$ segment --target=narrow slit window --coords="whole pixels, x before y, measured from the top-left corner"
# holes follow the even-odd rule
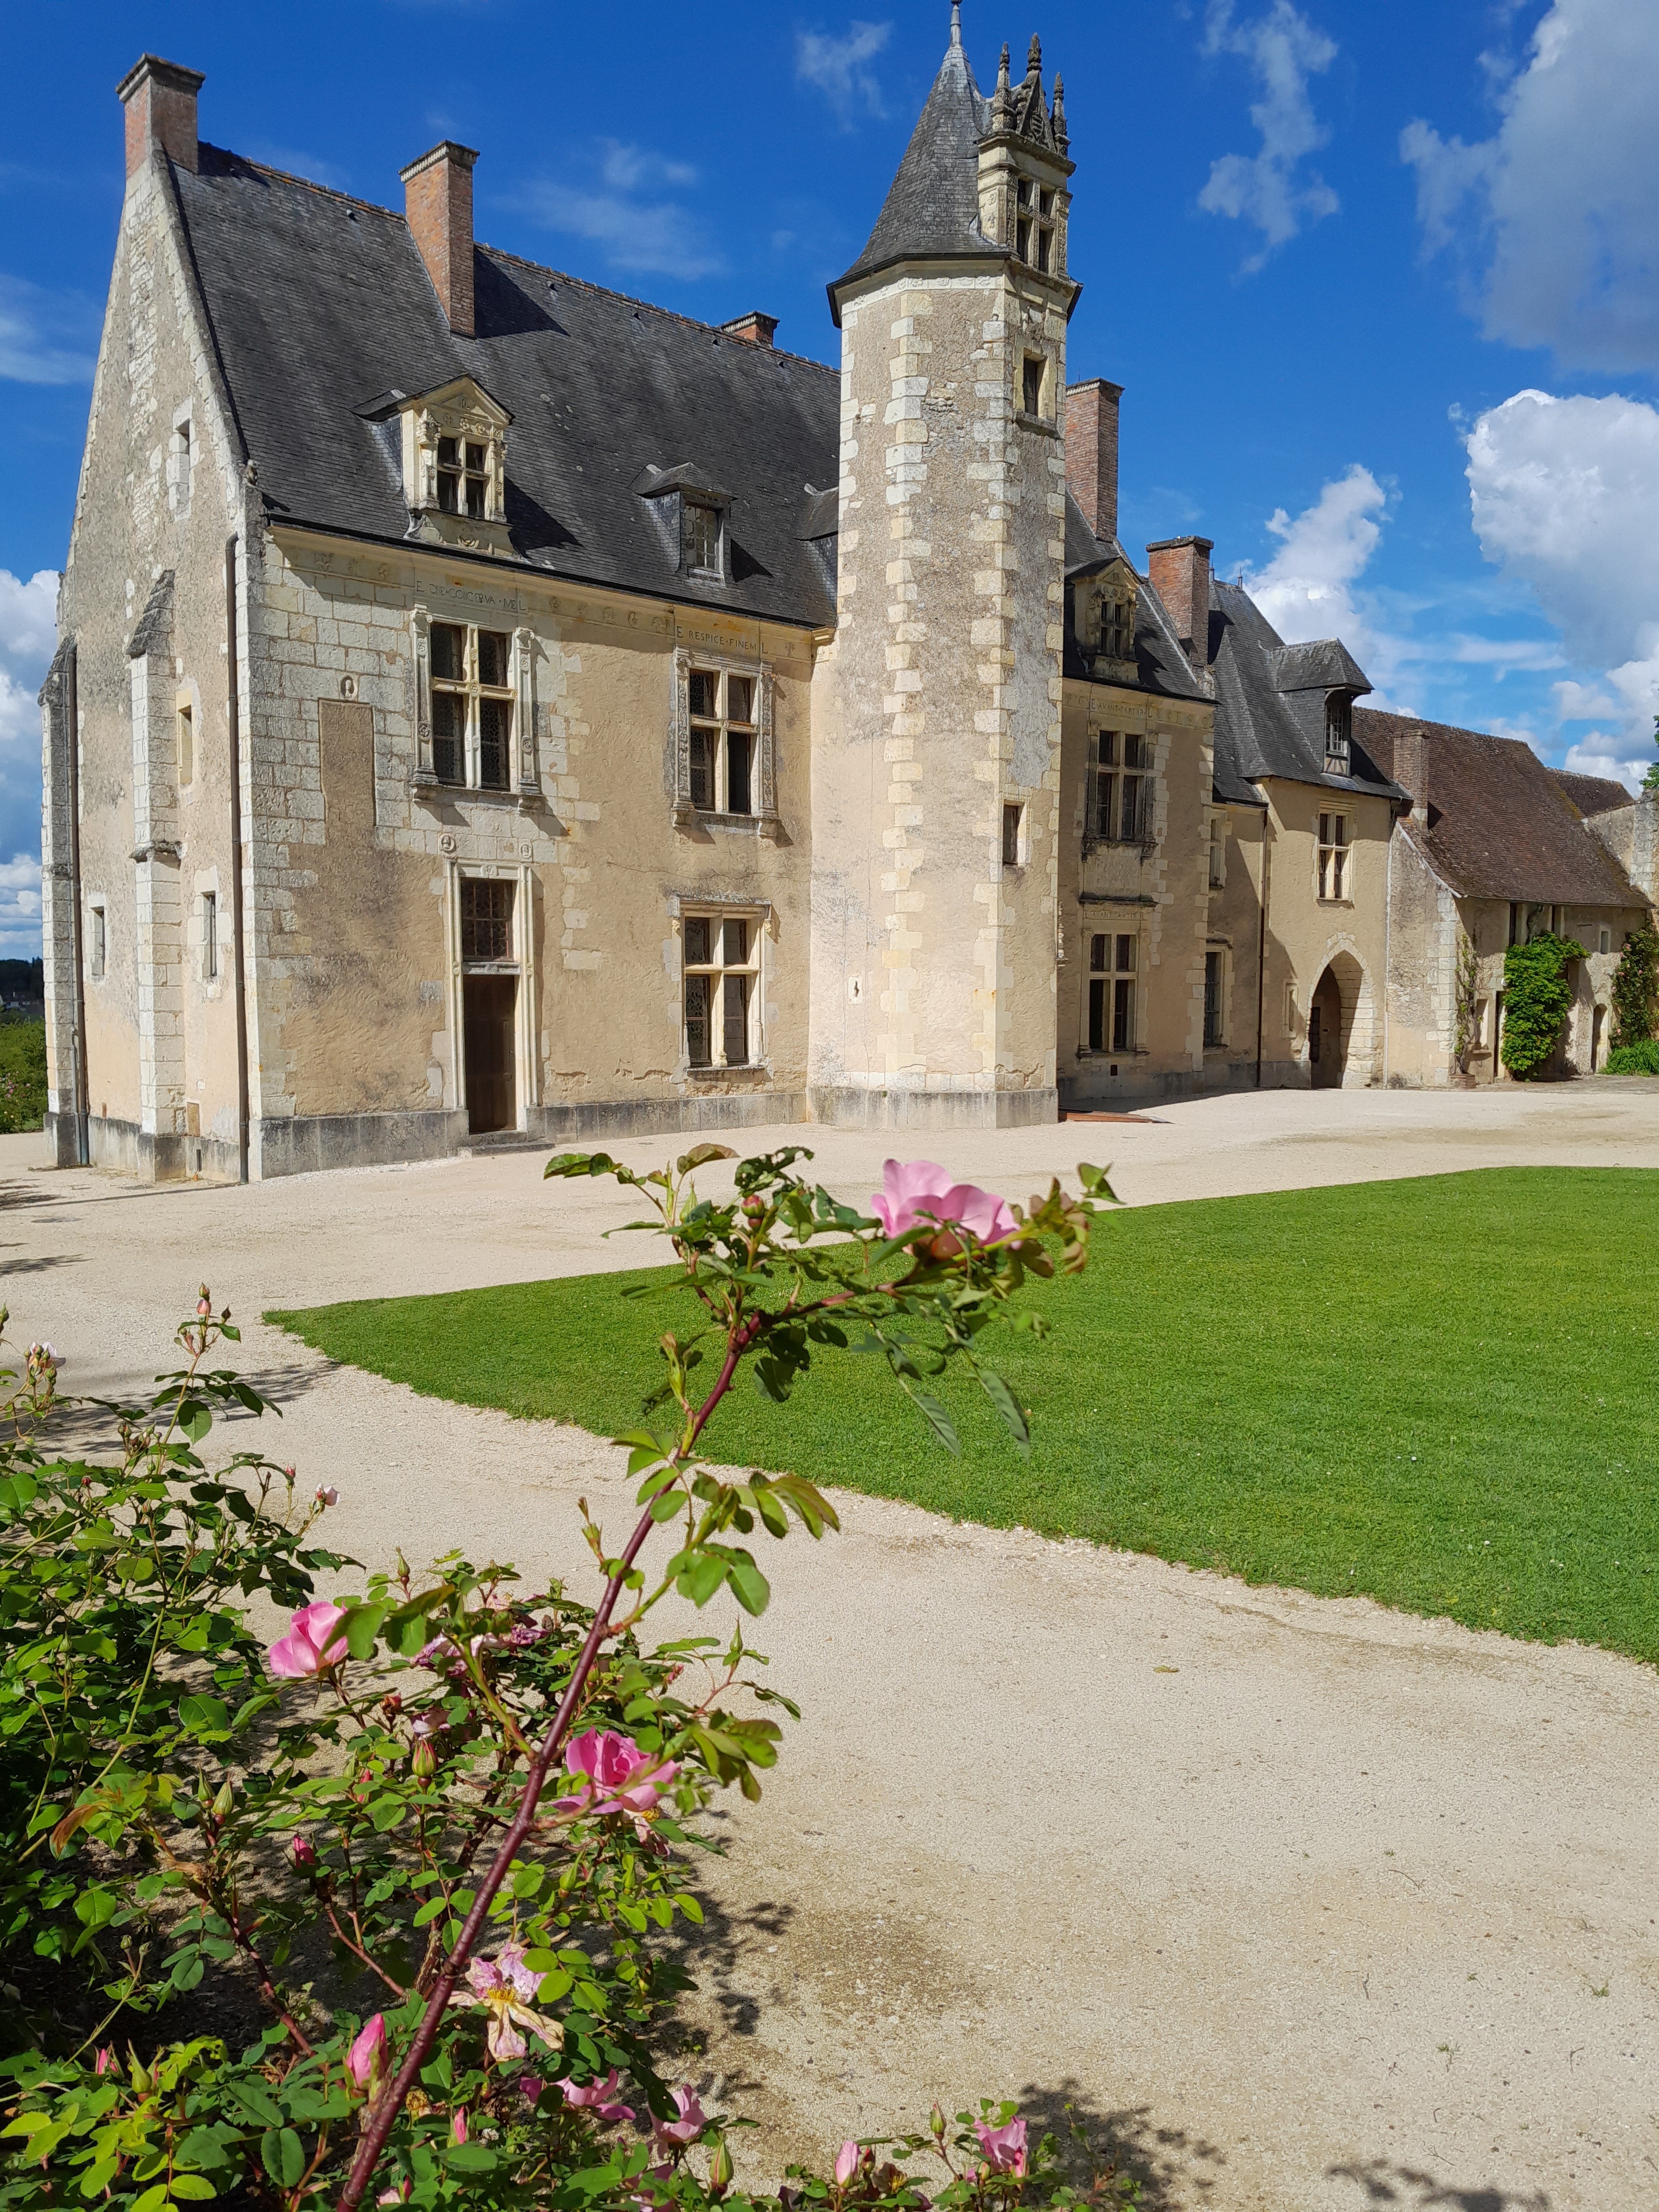
[[[750,917],[690,915],[682,924],[684,1041],[687,1064],[692,1068],[739,1067],[753,1065],[758,1056],[755,1030],[761,933],[757,922]]]
[[[202,973],[204,980],[210,981],[217,979],[219,969],[216,892],[208,891],[202,895]]]
[[[1024,808],[1019,803],[1005,804],[1002,811],[1002,863],[1005,867],[1013,867],[1021,864],[1020,842]]]
[[[196,750],[192,706],[181,702],[177,710],[178,781],[181,788],[188,787],[194,782]]]
[[[1042,415],[1045,365],[1042,357],[1027,356],[1024,363],[1024,411],[1030,416],[1038,416]]]
[[[1209,951],[1206,956],[1204,1012],[1204,1042],[1206,1048],[1219,1047],[1224,1043],[1224,954],[1218,951]]]
[[[89,969],[93,978],[101,980],[106,973],[107,948],[106,914],[103,905],[93,905],[89,911]]]
[[[1341,813],[1321,813],[1319,817],[1317,874],[1318,896],[1322,901],[1344,902],[1351,896],[1351,861],[1349,817]]]

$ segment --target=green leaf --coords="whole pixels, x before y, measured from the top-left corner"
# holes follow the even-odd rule
[[[178,1709],[180,1723],[192,1736],[204,1737],[228,1733],[229,1723],[229,1710],[226,1701],[207,1695],[188,1695],[180,1699]]]
[[[192,1443],[199,1443],[208,1434],[213,1425],[212,1415],[207,1407],[198,1401],[185,1399],[179,1405],[176,1425]]]
[[[382,1601],[350,1607],[338,1625],[337,1634],[343,1634],[350,1656],[355,1660],[366,1661],[372,1656],[380,1627],[391,1608],[387,1603]]]
[[[981,1367],[977,1370],[981,1388],[1002,1419],[1022,1456],[1029,1460],[1030,1446],[1029,1428],[1023,1411],[1004,1379],[992,1369]]]
[[[129,2212],[157,2212],[168,2202],[168,2191],[166,2184],[157,2184],[144,2191],[132,2203]]]
[[[269,2128],[260,2140],[261,2160],[270,2179],[289,2190],[297,2185],[305,2170],[306,2161],[301,2138],[289,2127]]]
[[[198,2173],[174,2172],[170,2185],[170,2192],[174,2199],[210,2200],[218,2194],[211,2184]]]
[[[243,2077],[230,2080],[224,2084],[228,2095],[252,2119],[270,2129],[279,2128],[283,2123],[283,2113],[262,2081]]]
[[[943,1406],[930,1395],[905,1383],[906,1391],[923,1413],[940,1441],[953,1455],[960,1456],[960,1442],[953,1425]]]
[[[769,1601],[769,1585],[750,1557],[745,1553],[734,1555],[726,1565],[726,1578],[739,1604],[751,1615],[757,1616],[764,1612]]]
[[[217,2133],[209,2126],[192,2129],[178,2145],[174,2154],[177,2160],[190,2167],[217,2167],[227,2164],[226,2147]]]
[[[693,1553],[677,1577],[677,1588],[681,1595],[700,1608],[715,1595],[726,1580],[726,1562],[724,1557],[706,1553]]]
[[[369,1807],[370,1821],[376,1832],[385,1833],[398,1826],[405,1816],[407,1808],[397,1796],[384,1794],[372,1802]]]
[[[731,1148],[712,1142],[705,1142],[696,1146],[678,1159],[677,1167],[679,1173],[685,1174],[713,1161],[735,1158],[739,1156]]]
[[[492,2172],[496,2164],[496,2154],[483,2143],[469,2142],[445,2146],[441,2154],[446,2165],[453,2169],[471,2172]]]

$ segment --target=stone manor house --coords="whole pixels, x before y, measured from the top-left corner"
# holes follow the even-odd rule
[[[146,55],[124,80],[126,189],[43,718],[50,1118],[55,1153],[154,1178],[239,1178],[447,1154],[470,1145],[822,1119],[912,1131],[1014,1122],[1233,1085],[1449,1082],[1496,1073],[1504,945],[1554,922],[1587,945],[1564,1060],[1588,1066],[1603,1052],[1608,975],[1654,890],[1651,807],[1551,775],[1525,747],[1366,712],[1366,677],[1340,641],[1285,645],[1193,536],[1151,545],[1139,568],[1117,538],[1118,386],[1071,375],[1073,176],[1060,80],[1046,89],[1039,47],[981,93],[954,10],[945,59],[864,252],[830,290],[838,368],[781,350],[763,313],[710,327],[475,242],[471,150],[446,141],[405,168],[401,212],[363,203],[201,142],[198,73]]]

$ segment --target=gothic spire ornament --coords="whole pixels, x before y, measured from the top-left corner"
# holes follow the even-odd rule
[[[962,0],[952,0],[951,34],[950,45],[952,49],[959,50],[963,45],[961,15]]]

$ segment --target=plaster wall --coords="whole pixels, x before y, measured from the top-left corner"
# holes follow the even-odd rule
[[[821,668],[813,744],[811,1109],[821,1117],[905,1123],[1050,1119],[1055,1111],[1056,942],[1063,603],[1065,310],[1054,289],[991,271],[901,275],[844,301],[837,636]],[[1033,418],[1018,410],[1027,357],[1044,361],[1044,413]],[[1003,865],[1004,806],[1021,809],[1017,860]]]
[[[1261,784],[1267,802],[1267,915],[1264,1000],[1267,1024],[1283,1048],[1274,1074],[1283,1082],[1312,1082],[1307,1029],[1313,995],[1327,967],[1335,966],[1342,988],[1342,1088],[1364,1087],[1383,1081],[1384,979],[1386,966],[1389,848],[1393,811],[1387,799],[1336,794],[1323,787],[1273,779]],[[1350,828],[1348,896],[1340,901],[1322,901],[1317,895],[1318,817],[1338,810],[1346,813]],[[1264,1063],[1264,1085],[1274,1080]]]

